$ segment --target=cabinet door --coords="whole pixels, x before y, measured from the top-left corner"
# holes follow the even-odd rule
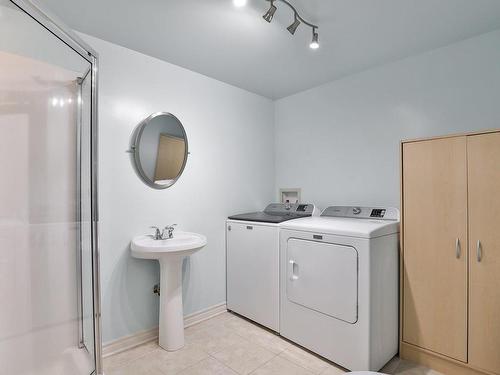
[[[229,309],[249,318],[275,331],[279,331],[279,234],[277,226],[267,226],[243,223],[227,222],[227,305]]]
[[[468,137],[469,213],[469,259],[470,265],[469,288],[469,364],[500,375],[500,133],[492,133]]]
[[[403,341],[463,361],[467,361],[467,262],[466,258],[467,240],[467,180],[466,137],[461,137],[407,143],[403,145],[403,268]]]

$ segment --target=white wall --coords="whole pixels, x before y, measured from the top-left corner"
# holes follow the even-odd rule
[[[89,36],[82,36],[100,55],[99,115],[100,125],[100,230],[103,319],[103,338],[105,342],[158,325],[158,297],[152,293],[152,286],[159,281],[159,268],[155,261],[137,260],[130,257],[129,242],[133,236],[151,231],[149,225],[164,226],[171,223],[179,223],[179,229],[202,233],[208,237],[208,245],[185,262],[183,279],[184,295],[184,313],[188,314],[225,301],[225,219],[228,215],[261,208],[273,199],[273,183],[274,175],[273,104],[270,100],[156,59]],[[136,176],[127,150],[133,129],[144,118],[155,111],[166,111],[175,114],[185,126],[191,154],[183,175],[173,187],[160,191],[149,188]]]
[[[500,127],[500,30],[413,57],[378,67],[277,101],[275,114],[276,170],[275,197],[280,187],[302,187],[302,201],[314,202],[322,207],[335,204],[386,205],[399,207],[399,141],[404,139]]]

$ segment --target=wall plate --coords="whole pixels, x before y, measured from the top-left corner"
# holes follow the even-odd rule
[[[279,191],[280,198],[280,202],[283,203],[301,203],[301,189],[299,188],[281,188]]]

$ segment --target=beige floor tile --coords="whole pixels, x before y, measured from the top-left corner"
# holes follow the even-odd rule
[[[271,360],[255,370],[251,375],[313,375],[313,373],[306,369],[289,361],[277,356]]]
[[[212,358],[208,358],[180,372],[179,375],[236,375],[238,374],[228,367],[224,365],[220,362]]]
[[[105,370],[105,375],[164,375],[162,371],[159,369],[154,360],[156,351],[144,355],[144,356],[127,363],[121,367],[111,370]]]
[[[175,374],[209,357],[207,353],[196,346],[187,344],[185,347],[177,351],[171,352],[159,349],[149,354],[145,357],[142,357],[141,360],[151,356],[154,366],[165,374]]]
[[[155,340],[151,342],[147,343],[109,357],[104,358],[104,370],[109,371],[115,369],[133,361],[156,349],[160,348]]]
[[[290,347],[290,344],[276,334],[256,324],[250,322],[240,317],[236,317],[235,319],[225,322],[224,327],[230,329],[247,340],[262,346],[266,349],[276,354],[278,354]]]
[[[319,374],[326,370],[331,364],[310,353],[296,346],[292,345],[289,348],[282,352],[279,356],[290,361],[311,371],[316,374]]]
[[[399,375],[443,375],[436,371],[423,366],[421,366],[412,362],[404,360],[400,360],[400,361],[394,373],[394,374]]]
[[[248,374],[256,369],[274,357],[275,354],[256,344],[246,341],[245,341],[238,344],[214,354],[213,356],[224,364],[240,374]]]
[[[214,354],[245,341],[247,341],[233,331],[223,326],[206,326],[205,328],[186,331],[186,343],[196,346],[210,354]]]
[[[187,345],[184,348],[174,352],[169,352],[159,348],[152,351],[139,358],[127,363],[121,367],[110,371],[106,370],[106,375],[156,375],[175,374],[199,362],[204,359],[208,358],[208,354],[201,350],[195,347],[191,347]]]
[[[335,365],[330,365],[326,370],[321,373],[321,375],[337,375],[346,374],[347,372],[347,371],[339,367],[333,366]]]
[[[257,326],[256,325],[247,320],[235,315],[234,314],[234,318],[232,319],[227,320],[223,322],[224,327],[228,328],[232,330],[241,335],[245,335],[248,331],[253,329]]]
[[[291,347],[291,344],[277,335],[273,333],[256,326],[254,330],[248,330],[245,337],[249,341],[255,343],[276,354],[278,354]]]
[[[391,375],[395,374],[396,371],[401,361],[399,357],[397,356],[396,356],[390,360],[380,371],[380,372]]]

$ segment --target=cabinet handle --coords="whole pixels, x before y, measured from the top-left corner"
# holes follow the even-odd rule
[[[298,271],[298,266],[296,262],[293,260],[289,260],[289,264],[291,265],[291,275],[290,280],[293,281],[298,279],[298,275],[296,273],[297,269]]]
[[[456,258],[459,259],[461,255],[461,249],[460,240],[458,237],[456,240]]]
[[[253,229],[253,226],[246,226],[246,229],[251,230]]]
[[[482,246],[480,240],[478,240],[477,243],[476,247],[477,255],[477,261],[480,262],[481,262],[482,258]]]

